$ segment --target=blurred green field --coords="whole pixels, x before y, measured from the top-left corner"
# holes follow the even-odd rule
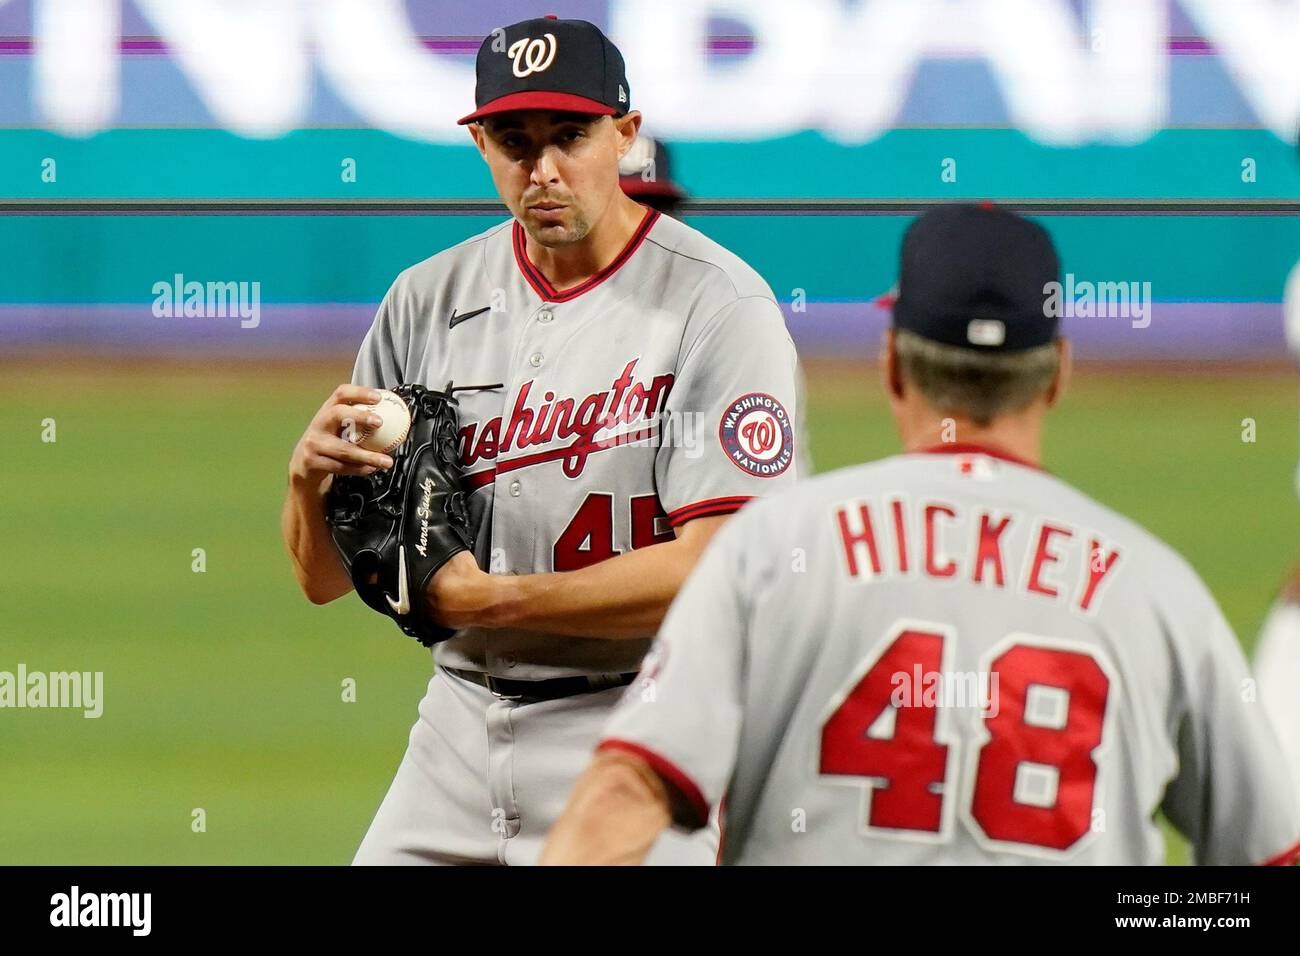
[[[0,366],[0,400],[13,437],[0,458],[0,669],[105,671],[104,714],[94,721],[64,710],[0,710],[0,864],[332,864],[348,862],[397,765],[431,665],[421,649],[352,598],[316,609],[298,595],[277,531],[287,456],[309,417],[350,364],[342,359],[336,367],[60,366],[31,363]],[[1248,647],[1297,548],[1300,512],[1292,487],[1297,451],[1297,393],[1287,370],[1170,371],[1130,368],[1082,371],[1048,433],[1046,460],[1052,470],[1144,524],[1183,552],[1211,586]],[[871,368],[830,364],[809,369],[814,461],[821,470],[893,452],[895,439]],[[42,419],[56,420],[57,442],[41,442]],[[342,701],[342,681],[356,680],[357,702]],[[196,547],[206,550],[206,572],[190,570]],[[1255,420],[1256,442],[1242,442],[1243,419]],[[206,833],[191,832],[195,808],[206,813]]]

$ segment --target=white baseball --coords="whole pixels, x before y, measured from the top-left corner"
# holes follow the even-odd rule
[[[389,454],[400,446],[407,436],[411,423],[410,413],[404,401],[392,391],[380,390],[381,401],[374,405],[352,405],[357,412],[357,418],[353,425],[352,442],[365,450]],[[382,418],[382,423],[375,428],[363,424],[371,414]]]

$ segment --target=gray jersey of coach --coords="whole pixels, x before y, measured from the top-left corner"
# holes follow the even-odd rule
[[[643,671],[611,718],[602,747],[631,747],[654,762],[701,818],[726,796],[724,864],[990,864],[994,863],[1159,864],[1166,849],[1155,815],[1159,809],[1190,839],[1198,863],[1240,865],[1290,859],[1300,836],[1300,803],[1276,735],[1256,697],[1242,650],[1211,595],[1187,562],[1146,531],[1046,472],[983,454],[907,454],[819,476],[776,498],[755,504],[720,532],[671,609]],[[1092,675],[1105,688],[1097,734],[1070,754],[1075,776],[1096,772],[1077,792],[1090,795],[1076,806],[1082,825],[1064,847],[993,833],[974,799],[995,729],[979,706],[939,706],[934,731],[920,743],[946,749],[947,761],[930,790],[941,802],[934,829],[880,825],[875,803],[891,782],[826,767],[824,730],[837,706],[904,629],[942,635],[942,674],[985,674],[1014,647],[1066,656],[1069,671],[1027,670],[1029,686],[1021,703],[1011,683],[1000,681],[999,712],[1011,734],[1025,724],[1054,748],[1087,707],[1061,674]],[[1020,817],[1052,826],[1064,785],[1058,771],[1026,749],[1014,751],[1014,786],[996,812],[1005,826]],[[1007,519],[999,548],[977,548],[984,514]],[[837,523],[841,513],[851,516],[857,540],[849,548]],[[918,687],[904,661],[891,680],[898,687]],[[888,722],[877,721],[863,738],[893,739]],[[861,539],[863,509],[871,516],[874,551]],[[1036,571],[1031,558],[1046,539],[1052,542]]]
[[[768,285],[744,262],[697,231],[666,216],[649,213],[612,267],[575,289],[556,293],[525,256],[521,229],[511,219],[401,272],[384,299],[356,360],[353,382],[377,388],[413,382],[434,388],[502,384],[500,389],[459,392],[461,444],[480,566],[495,573],[520,574],[555,571],[558,542],[561,570],[610,554],[604,528],[611,525],[614,552],[672,539],[674,527],[696,517],[732,513],[748,498],[778,491],[794,481],[797,357],[782,315]],[[635,671],[649,641],[595,639],[520,630],[467,628],[436,649],[440,664],[518,679]],[[663,428],[664,439],[638,440]]]

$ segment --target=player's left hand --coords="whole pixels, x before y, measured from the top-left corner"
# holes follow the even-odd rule
[[[490,613],[495,605],[496,588],[493,576],[480,568],[471,553],[466,551],[455,555],[436,573],[430,582],[426,595],[432,615],[442,626],[455,629],[471,626],[494,626]]]

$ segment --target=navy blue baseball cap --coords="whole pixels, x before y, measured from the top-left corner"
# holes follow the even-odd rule
[[[951,204],[927,212],[910,225],[903,240],[897,297],[893,306],[893,325],[935,342],[987,352],[1019,352],[1049,343],[1058,338],[1059,317],[1046,308],[1050,283],[1060,281],[1060,261],[1049,234],[1040,225],[992,204]]]
[[[582,20],[563,20],[550,16],[518,22],[489,34],[481,45],[476,58],[476,110],[458,121],[462,126],[494,114],[525,109],[542,109],[598,115],[622,115],[630,110],[630,90],[621,53],[596,25]]]

